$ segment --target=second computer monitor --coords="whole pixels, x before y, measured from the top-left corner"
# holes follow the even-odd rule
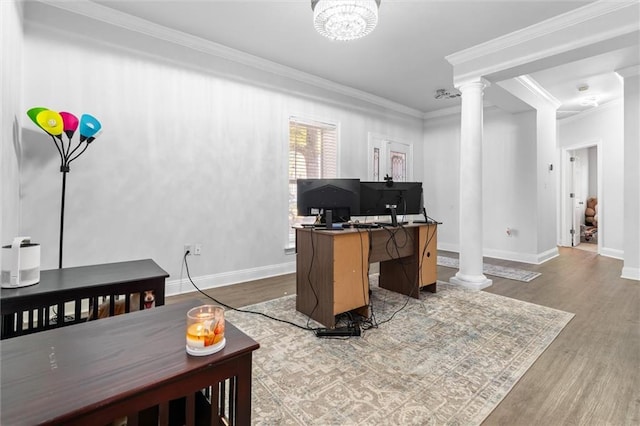
[[[395,182],[391,181],[379,182],[366,182],[362,181],[360,184],[360,216],[377,216],[392,215],[392,224],[397,225],[396,215],[422,214],[423,210],[422,191],[422,186],[421,182]]]

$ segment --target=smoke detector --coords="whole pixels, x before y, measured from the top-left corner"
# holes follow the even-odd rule
[[[451,91],[451,92],[445,89],[437,89],[435,95],[434,93],[434,98],[439,100],[442,99],[453,99],[461,96],[460,92],[456,91]]]

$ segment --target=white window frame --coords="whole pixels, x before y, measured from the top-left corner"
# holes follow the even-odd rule
[[[332,127],[335,132],[335,146],[336,152],[335,175],[336,179],[340,174],[340,124],[338,121],[324,118],[315,117],[311,117],[305,114],[292,114],[287,117],[286,123],[287,147],[286,151],[287,161],[286,160],[287,167],[287,193],[289,193],[290,178],[289,173],[289,160],[290,126],[292,122],[302,125],[306,125],[316,127]],[[292,223],[288,218],[287,223],[287,230],[285,242],[285,253],[292,253],[295,246],[295,234],[291,230]],[[287,211],[289,217],[289,208],[291,200],[287,196]]]

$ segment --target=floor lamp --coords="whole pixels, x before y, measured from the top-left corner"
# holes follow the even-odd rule
[[[59,154],[61,162],[60,171],[62,174],[62,186],[59,243],[59,268],[62,268],[63,248],[64,213],[66,184],[66,177],[70,170],[70,163],[83,154],[91,143],[100,135],[102,126],[100,122],[94,117],[88,114],[83,114],[80,119],[68,112],[57,112],[41,107],[36,107],[28,110],[27,114],[35,124],[51,136]],[[78,128],[80,136],[78,143],[72,148],[72,137]],[[63,139],[63,132],[67,137],[67,143]]]

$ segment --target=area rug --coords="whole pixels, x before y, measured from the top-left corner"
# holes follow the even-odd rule
[[[541,275],[542,273],[513,268],[483,263],[483,273],[489,275],[525,282],[529,282]],[[437,264],[444,267],[457,268],[459,267],[459,259],[443,256],[438,256],[437,260]]]
[[[255,352],[253,364],[252,425],[478,425],[493,410],[572,318],[573,314],[484,292],[474,292],[438,281],[438,293],[423,292],[417,300],[373,286],[371,299],[373,313],[379,325],[363,332],[361,337],[333,339],[318,338],[311,332],[256,315],[229,311],[226,318],[260,343],[260,349]],[[295,310],[295,294],[245,308],[261,312],[302,325],[320,326]]]

